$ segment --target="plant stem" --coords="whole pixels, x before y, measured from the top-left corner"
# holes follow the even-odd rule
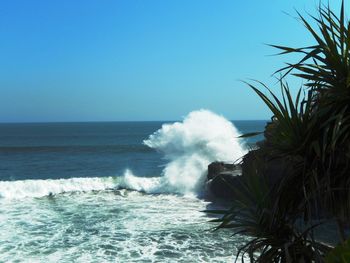
[[[336,221],[337,223],[338,232],[341,243],[344,243],[346,239],[344,228],[344,224],[342,220],[339,218],[338,217]]]

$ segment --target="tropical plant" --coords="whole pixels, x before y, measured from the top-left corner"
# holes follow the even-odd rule
[[[330,249],[330,247],[313,239],[313,229],[318,225],[314,225],[303,229],[296,227],[298,218],[286,214],[287,210],[279,211],[282,213],[275,213],[274,210],[276,195],[271,191],[265,178],[259,174],[255,166],[250,169],[240,181],[240,187],[235,187],[235,195],[232,208],[228,210],[209,210],[207,212],[223,216],[211,221],[220,223],[216,229],[225,228],[229,228],[234,230],[235,234],[244,234],[251,237],[250,241],[240,248],[236,257],[236,262],[241,255],[242,263],[247,254],[251,262],[258,262],[262,263],[279,262],[285,263],[290,262],[322,262],[322,258]],[[264,165],[261,159],[258,165]]]
[[[277,72],[283,74],[280,80],[282,95],[281,100],[267,87],[259,82],[268,91],[269,97],[252,84],[248,83],[274,115],[264,131],[265,139],[259,150],[264,157],[263,162],[269,159],[279,159],[289,164],[289,172],[283,174],[277,183],[267,183],[267,189],[264,185],[263,179],[268,182],[264,168],[258,162],[254,162],[253,172],[246,172],[242,177],[242,187],[236,190],[237,194],[232,209],[225,211],[213,211],[224,216],[213,221],[220,223],[218,228],[233,228],[242,233],[250,235],[253,239],[241,249],[240,253],[248,253],[252,262],[324,262],[326,253],[330,248],[313,239],[313,230],[315,226],[309,227],[315,220],[334,219],[338,222],[340,241],[344,241],[346,237],[344,230],[345,222],[349,222],[350,216],[350,23],[345,21],[344,6],[342,2],[339,18],[328,6],[319,6],[319,17],[311,16],[319,30],[314,30],[310,23],[298,13],[300,19],[315,40],[316,45],[299,48],[271,45],[283,52],[279,54],[295,53],[304,55],[298,63],[291,63]],[[283,80],[289,73],[304,80],[306,97],[301,98],[302,90],[301,88],[293,101],[288,85]],[[332,252],[326,258],[331,258]]]
[[[291,155],[299,155],[305,153],[308,146],[308,142],[312,139],[315,122],[312,118],[312,105],[309,98],[301,98],[302,89],[300,88],[294,102],[288,84],[280,80],[280,84],[282,99],[279,99],[264,83],[257,82],[267,90],[272,98],[271,99],[256,87],[250,83],[247,83],[256,93],[268,107],[273,114],[272,120],[267,127],[265,134],[266,141],[265,146],[275,154],[280,156]]]
[[[299,17],[307,29],[316,41],[316,45],[307,47],[295,48],[273,45],[272,46],[283,51],[279,54],[298,53],[305,55],[300,61],[294,64],[289,64],[276,72],[281,72],[285,71],[284,76],[291,72],[298,77],[305,79],[308,82],[304,85],[310,88],[315,96],[315,102],[317,106],[322,107],[329,105],[333,108],[335,102],[340,109],[349,105],[350,95],[350,23],[345,21],[344,6],[343,0],[339,17],[328,7],[319,6],[319,18],[312,17],[318,26],[319,35],[299,12]],[[294,70],[298,71],[295,73],[292,72]]]
[[[310,23],[298,13],[299,17],[316,42],[315,46],[295,48],[280,46],[273,46],[282,50],[282,54],[295,53],[303,54],[302,59],[297,63],[289,64],[278,72],[285,72],[284,75],[290,73],[305,80],[305,85],[310,91],[314,117],[318,124],[320,133],[310,145],[310,154],[316,156],[307,160],[313,169],[308,169],[309,186],[317,188],[319,198],[323,206],[341,221],[349,220],[350,216],[350,195],[349,191],[350,181],[349,170],[350,164],[350,23],[345,19],[344,2],[342,1],[339,17],[327,6],[319,6],[319,17],[312,17],[318,28],[318,31],[313,29]]]
[[[345,242],[339,245],[332,250],[326,255],[325,260],[326,263],[346,263],[350,262],[350,239]]]
[[[299,171],[282,181],[279,188],[282,195],[291,182],[302,182],[299,189],[303,189],[304,201],[309,206],[303,207],[308,211],[315,210],[321,207],[321,215],[336,218],[340,224],[340,230],[345,220],[350,220],[350,89],[350,23],[345,21],[344,6],[342,1],[339,19],[329,6],[319,6],[319,17],[312,17],[318,28],[318,31],[313,29],[311,25],[303,16],[298,13],[300,19],[315,40],[316,44],[308,47],[294,48],[272,45],[281,50],[282,54],[295,53],[303,54],[302,58],[298,63],[290,64],[276,72],[285,72],[283,76],[290,73],[305,80],[305,87],[308,88],[307,109],[305,116],[307,120],[307,125],[303,127],[305,139],[301,146],[294,143],[294,152],[302,157],[304,165],[301,177]],[[275,98],[275,104],[272,104],[255,89],[258,94],[272,111],[275,118],[282,120],[287,119],[273,109],[281,105]],[[298,122],[290,122],[289,131],[282,130],[283,134],[299,134],[300,126]],[[275,125],[272,130],[270,138],[277,138],[281,127]],[[291,150],[281,150],[284,154],[296,156]],[[305,115],[301,108],[297,114]],[[344,240],[346,234],[342,233],[340,237]],[[272,145],[274,149],[276,145]]]

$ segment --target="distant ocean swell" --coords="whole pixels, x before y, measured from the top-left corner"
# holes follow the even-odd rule
[[[101,151],[106,152],[116,153],[137,152],[135,153],[144,152],[148,152],[152,151],[150,148],[144,145],[109,145],[111,146],[102,145],[86,146],[82,145],[74,146],[35,146],[29,147],[27,146],[23,147],[19,146],[5,147],[0,147],[0,151],[3,153],[29,153],[52,152],[74,152],[78,153],[91,152],[97,152]]]
[[[73,192],[97,191],[122,188],[150,193],[171,193],[196,196],[201,194],[205,180],[207,165],[211,162],[217,160],[231,162],[243,156],[245,150],[238,138],[239,133],[232,123],[224,118],[206,110],[198,110],[190,113],[183,121],[170,124],[164,124],[161,129],[155,132],[136,149],[148,151],[152,148],[163,154],[167,163],[161,174],[154,177],[137,177],[128,168],[122,176],[108,177],[81,178],[34,180],[0,181],[0,198],[13,199],[29,197],[41,197],[54,194]],[[42,151],[49,150],[44,147],[30,147],[29,151]],[[93,151],[88,147],[81,146],[77,150],[86,151]],[[110,147],[110,151],[119,151],[124,149]],[[71,148],[62,146],[62,150],[68,150]],[[11,151],[17,150],[11,147]],[[16,149],[22,151],[25,149]]]

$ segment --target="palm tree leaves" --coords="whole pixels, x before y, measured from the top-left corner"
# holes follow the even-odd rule
[[[331,92],[337,89],[349,89],[350,79],[350,23],[345,21],[344,6],[344,2],[342,2],[339,18],[332,12],[329,6],[319,6],[319,17],[312,17],[317,26],[317,30],[314,30],[310,23],[298,12],[298,16],[308,31],[314,39],[316,44],[312,46],[298,48],[294,48],[274,45],[270,45],[282,51],[280,54],[299,53],[303,54],[303,58],[298,62],[294,64],[287,64],[287,66],[276,72],[284,72],[283,78],[292,71],[297,71],[292,74],[307,80],[306,86],[316,90],[318,92],[326,90]]]
[[[242,177],[242,185],[237,189],[233,206],[228,211],[212,211],[223,216],[213,221],[219,223],[218,228],[230,228],[253,237],[238,253],[248,254],[252,262],[323,262],[325,254],[330,248],[314,240],[312,234],[313,228],[304,228],[318,218],[332,218],[337,220],[342,240],[345,237],[343,223],[350,220],[350,23],[345,19],[344,2],[342,1],[340,13],[336,14],[327,6],[320,6],[318,10],[319,17],[311,16],[313,25],[298,12],[298,17],[314,40],[315,44],[304,47],[291,47],[276,45],[270,45],[279,50],[281,55],[294,53],[302,56],[298,63],[289,63],[275,73],[282,73],[280,80],[281,96],[279,97],[261,82],[246,83],[258,96],[274,115],[264,131],[265,139],[259,150],[271,159],[286,160],[291,164],[292,172],[285,173],[278,183],[273,185],[266,185],[263,169],[257,161]],[[288,73],[305,80],[304,89],[300,88],[294,98],[291,94],[288,84],[282,80]],[[302,233],[296,224],[303,219],[304,229]],[[347,259],[350,255],[348,251],[341,256]],[[331,252],[325,259],[335,258]],[[245,136],[254,136],[254,132]],[[306,95],[302,96],[304,90]]]
[[[239,234],[247,235],[251,237],[244,246],[239,249],[236,257],[236,261],[241,257],[243,262],[246,254],[252,262],[310,262],[312,258],[317,262],[322,262],[321,258],[330,248],[314,240],[311,234],[313,229],[319,225],[313,225],[302,230],[294,226],[296,218],[284,213],[288,210],[281,210],[277,212],[274,210],[276,194],[269,187],[264,177],[260,175],[256,167],[251,169],[242,178],[240,186],[235,188],[235,197],[232,207],[228,210],[210,210],[206,212],[222,216],[211,221],[219,224],[216,229],[225,228],[229,228],[234,230],[234,235]]]
[[[348,179],[350,161],[349,157],[350,147],[350,23],[345,21],[344,2],[342,2],[338,17],[328,6],[319,6],[319,17],[311,16],[311,18],[316,25],[316,30],[299,12],[298,15],[301,21],[314,40],[316,45],[295,48],[273,45],[272,46],[280,50],[282,55],[292,53],[302,54],[302,59],[295,64],[291,63],[276,72],[284,72],[282,78],[290,73],[305,80],[305,87],[309,89],[309,94],[305,101],[308,114],[299,109],[299,115],[291,111],[291,115],[297,116],[304,115],[307,119],[307,125],[300,127],[301,121],[294,121],[288,129],[295,130],[287,133],[282,125],[275,129],[274,135],[281,133],[288,134],[291,139],[293,134],[303,134],[300,138],[305,137],[304,142],[299,146],[300,151],[293,150],[305,158],[304,178],[308,180],[303,184],[307,185],[310,195],[318,195],[318,199],[335,215],[341,210],[342,217],[350,218],[350,210],[346,207],[350,207],[349,189],[343,186],[350,186],[350,179]],[[288,116],[275,113],[276,109],[273,113],[278,119],[289,120]],[[298,146],[298,140],[294,143],[288,146]],[[280,103],[274,101],[275,105],[280,107]],[[271,102],[265,104],[271,109]],[[294,151],[288,151],[289,155]],[[266,98],[262,98],[265,103]]]
[[[293,100],[288,84],[280,80],[280,85],[282,98],[280,99],[265,85],[260,82],[256,82],[267,90],[271,98],[266,95],[251,83],[246,83],[249,87],[253,89],[254,91],[271,111],[273,115],[272,119],[275,128],[272,129],[273,134],[266,139],[267,145],[271,146],[271,150],[277,151],[281,154],[292,154],[290,153],[298,154],[304,152],[308,142],[311,138],[315,123],[312,118],[312,104],[310,98],[301,98],[302,88],[297,92],[296,99]]]

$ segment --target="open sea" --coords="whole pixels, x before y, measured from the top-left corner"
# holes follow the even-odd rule
[[[0,262],[232,262],[245,237],[232,236],[232,232],[224,230],[212,231],[215,224],[207,222],[212,218],[200,211],[212,206],[205,188],[206,168],[209,163],[217,160],[231,162],[239,159],[261,136],[245,140],[237,138],[241,134],[250,132],[263,131],[266,121],[229,121],[209,111],[201,110],[192,112],[180,122],[101,122],[79,123],[34,123],[0,124]]]

